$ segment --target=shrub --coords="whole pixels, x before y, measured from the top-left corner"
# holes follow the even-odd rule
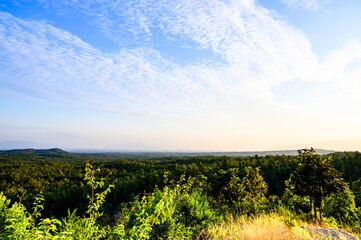
[[[152,194],[147,194],[142,197],[138,196],[136,200],[131,202],[129,206],[124,206],[122,212],[120,221],[116,227],[121,229],[125,226],[125,231],[121,230],[122,233],[125,233],[125,237],[129,239],[158,239],[162,238],[173,239],[189,239],[195,236],[210,223],[216,219],[216,215],[209,203],[206,195],[204,189],[206,179],[202,176],[197,178],[191,177],[187,178],[183,175],[177,183],[172,182],[161,190],[157,189]]]

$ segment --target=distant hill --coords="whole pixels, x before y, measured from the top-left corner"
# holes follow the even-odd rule
[[[44,149],[35,149],[29,148],[27,149],[20,149],[8,150],[4,150],[0,151],[0,153],[6,153],[23,154],[36,154],[40,155],[55,154],[65,154],[69,153],[63,150],[58,148]]]
[[[204,155],[223,156],[252,156],[259,155],[257,156],[276,155],[298,155],[297,150],[276,150],[274,151],[255,151],[235,152],[219,152],[199,153],[195,154],[198,155]],[[322,155],[329,154],[334,152],[336,152],[332,150],[316,149],[317,153]]]
[[[111,150],[100,150],[102,149],[97,150],[91,149],[93,150],[88,150],[82,149],[84,150],[69,150],[73,153],[86,154],[90,154],[103,155],[101,154],[109,155],[134,156],[134,157],[138,156],[142,156],[163,157],[174,156],[178,157],[180,156],[184,157],[203,156],[226,156],[241,157],[252,156],[259,155],[257,156],[276,155],[298,155],[297,150],[286,150],[264,151],[245,151],[223,152],[188,152],[184,151],[180,152],[172,151],[166,152],[168,151],[133,151]],[[319,149],[315,149],[317,153],[323,155],[328,154],[336,152],[332,150]]]
[[[177,155],[188,156],[211,156],[209,155],[216,156],[231,156],[235,157],[239,156],[244,157],[248,156],[252,156],[259,155],[257,156],[276,155],[298,155],[297,150],[277,150],[273,151],[254,151],[226,152],[213,152],[183,153],[176,153]],[[319,149],[315,149],[318,154],[323,155],[324,155],[336,152],[332,150]],[[168,153],[171,154],[173,153]]]
[[[38,149],[28,148],[26,149],[2,150],[0,153],[28,154],[36,154],[40,155],[55,154],[78,154],[82,155],[84,154],[97,155],[100,157],[103,155],[124,156],[137,157],[141,156],[154,157],[182,157],[205,156],[223,156],[240,157],[253,156],[257,155],[259,156],[274,155],[298,155],[297,150],[287,150],[265,151],[248,151],[220,152],[164,152],[138,151],[115,151],[117,150],[110,151],[102,150],[76,151],[72,151],[68,152],[58,148],[44,149]],[[332,150],[316,149],[317,153],[323,155],[328,154],[336,152]]]

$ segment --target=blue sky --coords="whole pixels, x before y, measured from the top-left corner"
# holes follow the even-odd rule
[[[361,85],[361,2],[357,0],[338,1],[334,0],[224,0],[193,1],[139,0],[126,1],[112,0],[42,0],[20,1],[0,2],[0,146],[37,147],[86,148],[135,150],[198,151],[223,151],[266,150],[312,146],[340,150],[361,150],[361,125],[360,121]]]

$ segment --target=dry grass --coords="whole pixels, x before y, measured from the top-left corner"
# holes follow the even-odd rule
[[[314,239],[307,230],[298,226],[294,227],[287,226],[278,214],[271,214],[254,218],[250,218],[242,217],[234,218],[230,217],[222,222],[212,226],[208,228],[207,234],[210,239],[237,240],[273,240]]]

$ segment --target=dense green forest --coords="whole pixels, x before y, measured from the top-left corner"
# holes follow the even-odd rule
[[[5,151],[0,153],[0,236],[7,239],[51,239],[55,238],[74,239],[205,239],[213,238],[207,230],[211,224],[215,224],[230,215],[252,217],[274,212],[289,216],[286,224],[293,225],[292,219],[300,219],[307,222],[332,223],[348,229],[356,234],[360,234],[361,202],[361,152],[338,152],[326,155],[319,155],[312,149],[301,150],[297,156],[275,155],[240,157],[220,156],[159,156],[152,154],[80,154],[68,153],[58,149],[50,151]]]

